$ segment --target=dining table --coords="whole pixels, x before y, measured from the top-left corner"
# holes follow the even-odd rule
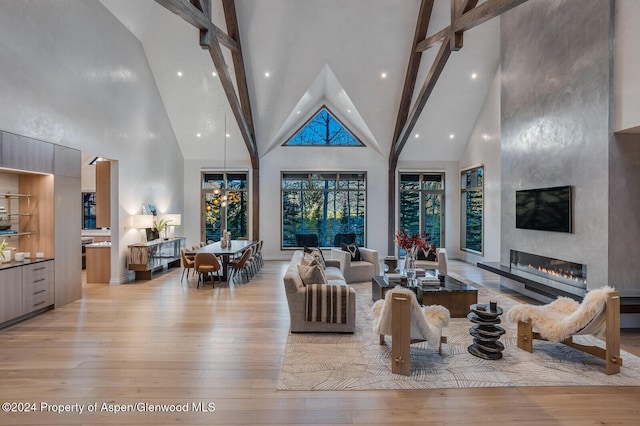
[[[231,240],[229,244],[223,247],[221,242],[219,241],[186,252],[186,256],[194,256],[198,253],[212,253],[222,260],[222,269],[221,267],[222,274],[219,278],[223,281],[227,281],[228,273],[228,266],[231,261],[240,255],[251,246],[256,243],[256,241],[248,240]]]

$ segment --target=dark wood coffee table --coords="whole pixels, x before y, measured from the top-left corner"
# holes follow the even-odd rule
[[[477,303],[477,289],[452,277],[447,275],[439,287],[422,286],[410,287],[416,294],[418,301],[423,305],[441,305],[449,309],[452,318],[465,318],[470,311],[470,306]],[[372,300],[375,301],[385,297],[386,292],[396,286],[385,283],[383,276],[372,276]]]

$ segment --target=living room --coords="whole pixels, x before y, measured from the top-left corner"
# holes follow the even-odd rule
[[[147,356],[167,348],[150,341],[164,338],[160,326],[189,322],[195,331],[187,343],[195,348],[187,357],[203,370],[179,371],[190,378],[203,372],[222,386],[240,387],[229,394],[240,399],[264,385],[274,390],[289,324],[281,279],[293,251],[282,244],[282,175],[288,172],[359,172],[367,175],[365,245],[385,255],[398,255],[392,233],[399,229],[399,190],[390,190],[389,161],[399,103],[420,2],[375,2],[375,7],[356,1],[298,6],[292,2],[236,2],[254,112],[260,166],[255,168],[209,52],[200,48],[197,29],[156,2],[105,1],[7,1],[0,3],[0,52],[5,60],[0,66],[0,130],[72,150],[98,152],[113,161],[117,205],[111,222],[111,285],[83,286],[81,272],[65,279],[70,291],[61,291],[55,309],[0,332],[4,345],[16,337],[25,348],[38,334],[24,334],[41,327],[74,329],[73,318],[93,315],[99,305],[114,303],[127,312],[121,322],[115,321],[121,309],[95,312],[106,323],[114,322],[114,335],[101,335],[97,347],[85,340],[76,343],[90,347],[78,363],[91,366],[90,355],[113,340],[132,352],[130,356],[117,351],[113,380],[128,389],[126,399],[136,396],[136,378],[162,396],[158,379],[155,385],[138,370]],[[392,172],[397,186],[402,173],[441,173],[444,177],[443,245],[460,273],[485,274],[467,267],[479,261],[509,264],[511,249],[589,265],[588,290],[610,283],[626,298],[639,298],[638,271],[633,264],[639,228],[635,215],[638,205],[637,165],[640,103],[635,23],[640,7],[632,1],[567,1],[531,0],[466,32],[463,48],[453,54],[432,94],[441,104],[427,103],[414,132],[409,135]],[[133,281],[127,266],[127,246],[139,242],[140,234],[128,222],[146,204],[155,204],[161,213],[182,213],[182,224],[175,233],[186,237],[189,246],[202,241],[202,173],[208,171],[241,171],[247,173],[251,199],[247,238],[263,240],[268,267],[249,285],[206,290],[206,303],[177,283],[176,270],[148,283]],[[317,424],[368,422],[375,412],[358,409],[369,397],[336,392],[317,399],[308,393],[280,395],[258,392],[256,397],[223,404],[241,413],[243,405],[288,404],[270,422],[306,422],[304,415],[318,415]],[[570,185],[574,191],[572,233],[556,233],[515,228],[516,190]],[[326,102],[365,147],[283,147],[289,136]],[[461,173],[481,166],[484,172],[482,250],[476,251],[461,247]],[[147,334],[142,326],[129,336],[125,319],[134,323],[137,297],[142,308],[161,314],[145,294],[164,287],[172,299],[159,303],[169,308],[183,295],[194,309],[193,317],[177,309]],[[98,382],[110,374],[108,369],[69,372],[75,385],[63,388],[67,394],[116,399],[116,385],[102,392]],[[31,380],[19,357],[38,359],[28,366],[35,371],[45,355],[11,349],[10,360],[1,366],[5,378],[20,369],[19,379],[6,381],[1,396]],[[65,221],[61,204],[81,207],[70,191],[55,207],[56,263],[66,250],[59,227]],[[380,393],[375,398],[410,409],[412,401],[436,397],[436,393]],[[583,410],[614,395],[621,410],[625,407],[624,389],[604,388],[584,399]],[[424,51],[415,91],[420,91],[438,47]],[[197,354],[197,333],[201,326],[211,343],[228,342],[228,353],[217,346]],[[50,391],[41,394],[31,386],[21,395],[31,398],[54,397],[58,381],[39,383]],[[538,389],[517,393],[540,405],[553,407]],[[224,2],[213,1],[212,19],[225,29]],[[344,35],[356,15],[360,27],[379,26],[378,31]],[[273,298],[273,303],[233,306],[235,296],[249,302],[255,297]],[[181,363],[181,352],[153,371],[157,376]],[[357,62],[355,54],[370,43],[382,50]],[[353,404],[332,418],[327,412],[344,397]],[[475,70],[461,66],[477,56],[493,59]],[[517,400],[512,389],[492,393],[493,400]],[[318,22],[339,15],[331,31],[320,31]],[[637,327],[637,312],[623,315],[623,326]],[[436,399],[446,405],[446,396],[463,397],[464,393],[446,390]],[[434,17],[450,10],[450,2],[437,2]],[[50,347],[52,360],[59,352],[72,336],[64,334],[59,348]],[[59,374],[53,361],[38,372],[52,376]],[[487,273],[482,281],[499,287],[500,278]],[[205,364],[213,353],[222,358],[210,371]],[[295,15],[282,25],[279,6]],[[234,339],[257,339],[247,350]],[[224,368],[236,358],[245,371]],[[92,362],[109,364],[109,350]],[[312,46],[325,46],[313,55],[300,56]],[[132,346],[119,340],[119,333],[139,342]],[[265,410],[243,421],[258,424]],[[187,392],[187,382],[165,392]],[[374,26],[367,19],[369,7],[376,10]],[[215,335],[216,321],[225,322],[220,336]],[[316,35],[303,43],[303,28]],[[232,416],[208,420],[231,424]],[[267,360],[254,360],[264,346]],[[232,321],[247,327],[237,335]],[[84,374],[101,376],[94,382],[80,377]],[[484,393],[469,391],[476,403]],[[300,409],[291,420],[282,413]],[[180,333],[168,332],[180,346]],[[347,38],[354,45],[336,49]],[[275,339],[256,335],[254,327]],[[307,93],[314,102],[300,103]],[[255,288],[277,284],[277,290]],[[245,318],[245,308],[257,311]]]

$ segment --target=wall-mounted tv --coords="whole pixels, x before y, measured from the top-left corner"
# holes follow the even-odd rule
[[[516,228],[572,233],[572,186],[556,187],[544,188],[516,191]]]

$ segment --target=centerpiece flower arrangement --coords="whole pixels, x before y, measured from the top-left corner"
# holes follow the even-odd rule
[[[399,247],[406,251],[406,257],[416,259],[419,250],[425,250],[428,246],[427,239],[425,234],[414,234],[410,236],[406,231],[400,230],[395,233],[395,240]]]

